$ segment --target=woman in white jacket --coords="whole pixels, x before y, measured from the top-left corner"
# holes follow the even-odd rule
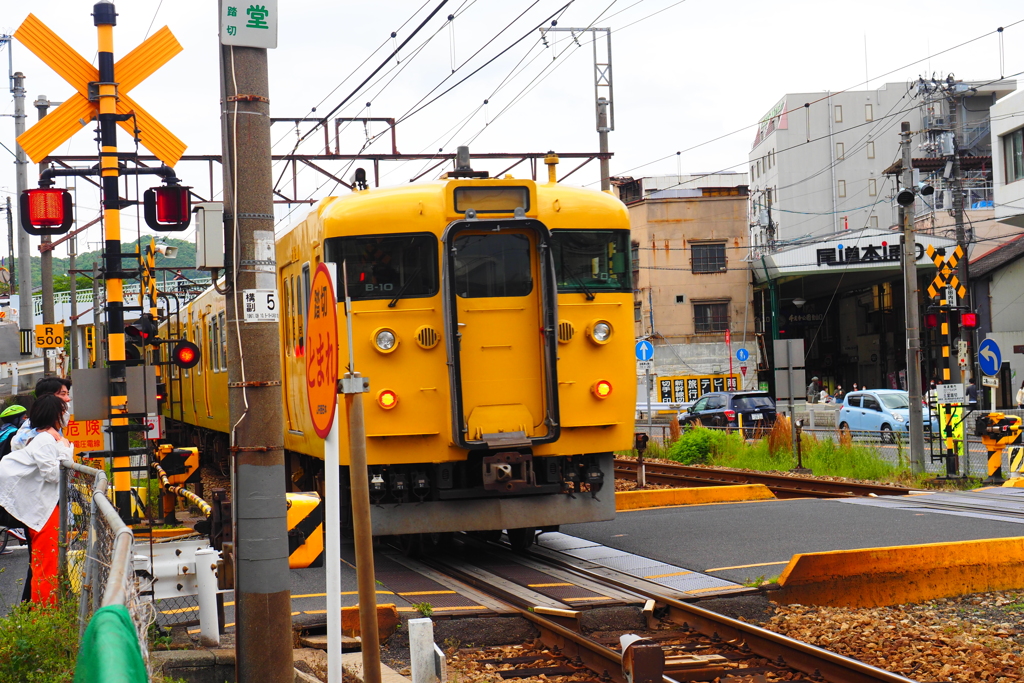
[[[57,561],[59,534],[59,495],[60,461],[72,459],[74,448],[61,434],[60,429],[68,404],[53,394],[37,398],[29,413],[29,419],[37,434],[24,448],[10,453],[0,460],[0,505],[29,531],[30,551],[31,600],[39,604],[56,605],[58,573]]]

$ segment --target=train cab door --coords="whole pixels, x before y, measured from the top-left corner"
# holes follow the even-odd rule
[[[454,442],[465,448],[488,449],[529,446],[558,438],[557,380],[555,376],[555,298],[547,228],[535,220],[521,220],[469,221],[454,224],[445,232],[445,283],[446,321],[450,338],[449,350]]]

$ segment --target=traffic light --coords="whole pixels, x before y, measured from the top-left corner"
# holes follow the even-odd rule
[[[962,328],[972,329],[976,328],[978,324],[977,313],[971,312],[965,312],[961,314],[960,322]]]
[[[165,382],[157,382],[156,387],[156,392],[157,410],[159,411],[167,397],[167,386]]]
[[[67,233],[73,221],[73,211],[71,195],[66,189],[58,188],[38,188],[23,191],[19,199],[22,228],[31,235],[50,235]]]
[[[181,368],[186,369],[192,368],[200,362],[201,356],[200,348],[192,342],[185,340],[181,340],[176,343],[171,353],[171,362]]]
[[[144,214],[146,223],[151,229],[162,232],[177,231],[183,231],[189,227],[191,218],[190,187],[171,184],[148,189],[144,194]]]

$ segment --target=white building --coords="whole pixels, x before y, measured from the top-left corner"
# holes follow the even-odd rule
[[[885,228],[897,222],[892,202],[894,178],[882,172],[900,158],[900,123],[908,120],[914,133],[913,156],[939,158],[952,153],[949,101],[922,91],[918,83],[888,83],[876,89],[835,93],[788,93],[762,118],[750,153],[751,243],[755,259],[762,252],[799,240],[812,240],[848,229]],[[967,159],[991,155],[989,108],[997,98],[1015,90],[1015,81],[1002,81],[996,84],[956,83],[956,113],[960,150]],[[951,206],[951,195],[944,191],[942,168],[931,174],[937,191],[932,200],[917,206],[919,227],[938,231],[949,226],[942,218]],[[978,161],[978,173],[965,161],[966,209],[991,212],[991,195],[984,161]]]
[[[993,151],[994,209],[995,218],[1001,222],[1019,228],[1024,227],[1024,90],[1020,90],[1002,98],[991,108],[992,134],[996,139]]]

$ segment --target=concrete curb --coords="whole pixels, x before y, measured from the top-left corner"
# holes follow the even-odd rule
[[[616,492],[616,510],[621,511],[688,505],[765,500],[774,499],[774,495],[766,486],[759,484],[683,488],[639,490]]]
[[[780,590],[771,595],[774,601],[786,604],[820,605],[854,607],[872,607],[908,603],[973,593],[1024,588],[1024,537],[1007,538],[839,551],[795,555],[779,579]]]
[[[207,650],[176,650],[151,652],[150,657],[153,671],[176,680],[182,679],[191,683],[222,683],[235,680],[235,653],[233,649],[220,648]],[[294,683],[319,683],[319,679],[294,668]],[[397,679],[389,679],[388,683],[402,683]]]

